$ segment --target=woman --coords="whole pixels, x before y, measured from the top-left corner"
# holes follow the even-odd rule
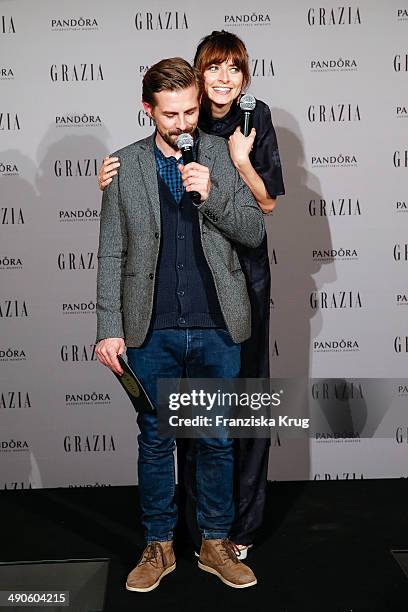
[[[270,213],[276,205],[276,196],[285,194],[277,142],[269,107],[258,99],[253,115],[253,128],[249,136],[245,137],[240,130],[241,114],[239,99],[249,85],[250,77],[248,54],[245,45],[236,35],[223,31],[214,31],[199,43],[193,63],[203,77],[204,89],[199,125],[202,130],[228,139],[230,155],[236,169],[253,194],[263,212]],[[262,521],[265,502],[270,439],[235,439],[235,484],[236,516],[230,537],[240,551],[239,557],[244,560]],[[256,249],[238,248],[240,262],[246,276],[252,311],[252,337],[241,346],[241,378],[269,378],[269,330],[270,270],[266,236],[261,246]],[[179,473],[184,472],[180,480],[184,482],[187,505],[187,519],[195,544],[199,547],[200,540],[195,528],[194,495],[195,467],[194,454],[190,445],[178,444]],[[117,158],[106,158],[99,172],[99,185],[102,190],[110,183],[119,165]]]

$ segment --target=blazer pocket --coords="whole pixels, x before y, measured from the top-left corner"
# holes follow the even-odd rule
[[[245,276],[243,271],[241,268],[237,268],[239,269],[230,270],[230,272],[233,276],[234,279],[239,280],[242,278],[245,279]]]
[[[230,264],[229,268],[231,272],[236,272],[241,271],[242,273],[242,267],[237,254],[235,250],[232,250],[232,255],[230,260]]]

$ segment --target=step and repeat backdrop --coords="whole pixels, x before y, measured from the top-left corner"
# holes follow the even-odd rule
[[[273,286],[270,308],[272,377],[314,380],[293,401],[292,408],[305,416],[318,415],[323,428],[308,438],[293,439],[282,430],[273,433],[269,477],[273,480],[408,477],[407,402],[408,318],[408,2],[403,0],[353,1],[340,6],[330,0],[287,0],[283,2],[207,2],[203,5],[172,0],[124,0],[116,3],[40,0],[4,0],[0,2],[0,361],[0,489],[124,485],[136,483],[137,429],[134,410],[113,375],[96,361],[94,350],[96,322],[95,305],[98,229],[101,199],[96,174],[105,154],[150,134],[154,127],[141,106],[141,82],[146,69],[161,58],[180,55],[192,61],[198,40],[213,30],[227,29],[244,39],[250,54],[252,81],[249,91],[269,105],[278,136],[287,194],[279,199],[277,210],[266,218]],[[372,409],[367,390],[370,380],[387,379],[391,394]]]

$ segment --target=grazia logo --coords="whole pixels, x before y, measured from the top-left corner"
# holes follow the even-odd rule
[[[251,76],[256,78],[259,77],[275,77],[275,72],[274,67],[272,59],[268,58],[251,58],[250,62],[250,66]]]
[[[104,76],[102,66],[101,64],[91,63],[79,63],[77,64],[52,64],[50,68],[50,77],[52,82],[83,82],[104,80]]]
[[[179,11],[162,11],[156,12],[136,12],[134,22],[136,30],[156,31],[159,30],[185,30],[189,28],[187,16],[185,12]]]
[[[406,54],[396,54],[394,57],[393,63],[394,71],[397,72],[408,72],[408,53],[404,53]]]
[[[326,7],[310,7],[307,13],[307,21],[310,26],[322,26],[355,25],[361,25],[362,21],[359,7],[357,7],[342,5],[344,6]]]
[[[108,434],[99,434],[83,435],[66,435],[63,442],[63,446],[66,453],[82,453],[105,452],[115,452],[117,446],[112,435]]]
[[[0,34],[8,35],[9,34],[15,34],[16,30],[14,20],[12,16],[8,16],[2,15],[0,17]]]
[[[7,132],[19,131],[21,128],[21,124],[20,119],[17,113],[11,112],[0,112],[0,131],[9,131]]]

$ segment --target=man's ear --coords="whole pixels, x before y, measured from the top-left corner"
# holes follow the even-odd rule
[[[142,100],[142,104],[145,111],[151,119],[152,117],[153,119],[152,113],[153,107],[148,103]]]

